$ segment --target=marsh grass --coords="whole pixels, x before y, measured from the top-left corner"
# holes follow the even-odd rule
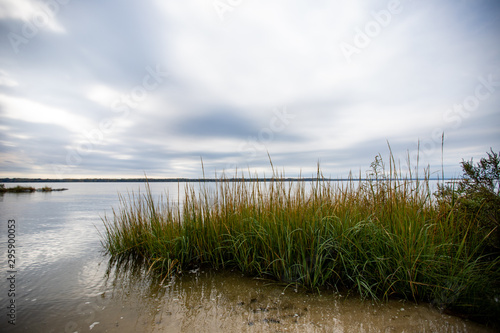
[[[4,184],[0,184],[0,193],[31,193],[36,191],[37,190],[33,187],[29,186],[30,187],[23,186],[19,186],[8,188],[5,187]]]
[[[51,187],[45,186],[41,188],[37,189],[35,187],[29,186],[19,186],[19,185],[15,187],[6,188],[4,184],[0,184],[0,194],[9,193],[25,193],[42,192],[63,191],[67,190],[67,188],[52,189]]]
[[[318,291],[327,288],[352,292],[366,299],[386,299],[391,297],[430,302],[440,309],[454,309],[486,320],[499,314],[499,258],[497,254],[486,253],[484,233],[477,233],[477,222],[472,218],[467,220],[455,215],[453,209],[434,200],[427,170],[423,180],[412,176],[416,171],[408,170],[405,179],[391,157],[388,168],[378,156],[371,166],[372,172],[367,180],[359,181],[352,178],[342,182],[330,182],[323,179],[319,166],[316,179],[311,182],[285,180],[284,175],[273,171],[273,181],[260,181],[256,175],[237,176],[238,181],[221,176],[213,186],[206,186],[202,182],[198,191],[194,185],[187,186],[185,202],[181,207],[163,197],[155,200],[146,182],[146,193],[120,197],[121,207],[113,212],[113,216],[104,218],[103,245],[114,258],[135,256],[145,259],[150,270],[165,276],[196,266],[207,265],[216,268],[235,268],[248,275],[272,279],[290,285]]]

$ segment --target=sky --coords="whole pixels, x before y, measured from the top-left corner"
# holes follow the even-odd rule
[[[403,0],[377,1],[235,0],[145,1],[103,0],[0,0],[0,177],[73,178],[182,177],[192,178],[241,172],[270,176],[273,168],[289,177],[314,175],[319,164],[324,176],[345,178],[351,172],[365,176],[378,153],[388,162],[389,151],[403,171],[428,168],[432,176],[456,177],[461,174],[460,161],[483,158],[490,149],[500,151],[500,2],[493,0]]]

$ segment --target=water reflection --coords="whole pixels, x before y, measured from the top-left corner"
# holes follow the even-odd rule
[[[417,305],[411,302],[393,301],[381,304],[362,302],[356,298],[347,298],[337,293],[324,291],[320,294],[286,288],[271,281],[246,277],[235,271],[216,271],[200,268],[186,271],[180,276],[172,277],[162,283],[162,278],[148,273],[148,268],[145,262],[129,260],[114,261],[110,260],[105,279],[106,291],[103,297],[107,298],[106,315],[98,320],[101,330],[112,332],[259,332],[263,331],[312,332],[491,332],[487,328],[458,318],[442,314],[428,305]]]

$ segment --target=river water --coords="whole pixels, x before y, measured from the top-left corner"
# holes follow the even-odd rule
[[[493,332],[482,325],[443,313],[429,305],[395,300],[378,304],[331,292],[309,293],[269,281],[246,277],[235,271],[192,270],[164,281],[156,280],[148,275],[144,266],[127,263],[113,263],[103,251],[99,232],[103,230],[102,217],[119,207],[118,193],[145,191],[141,183],[39,183],[19,185],[38,187],[69,188],[62,192],[40,192],[21,194],[6,193],[0,197],[0,332],[7,332],[427,332]],[[153,195],[168,195],[173,201],[182,200],[185,183],[151,183]],[[8,257],[8,243],[15,245],[15,252]],[[6,184],[10,187],[18,184]]]

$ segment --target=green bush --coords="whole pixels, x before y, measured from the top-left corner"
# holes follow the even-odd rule
[[[463,172],[463,176],[456,184],[439,186],[437,195],[439,201],[443,204],[449,205],[456,213],[467,218],[476,220],[478,228],[486,239],[487,246],[496,251],[500,250],[500,156],[491,149],[487,154],[487,158],[482,158],[475,166],[473,160],[461,162]]]

